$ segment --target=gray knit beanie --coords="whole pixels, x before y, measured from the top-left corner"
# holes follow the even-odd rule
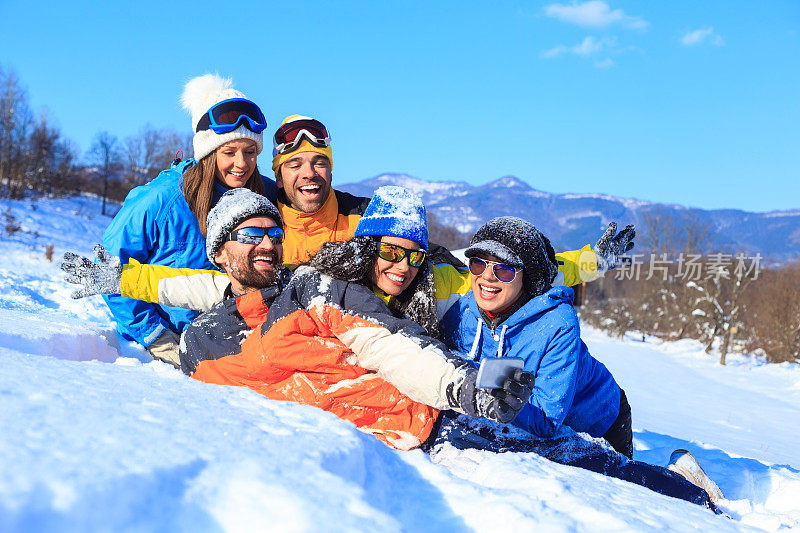
[[[252,217],[265,216],[271,218],[281,228],[283,224],[282,219],[276,207],[265,197],[245,188],[235,188],[224,193],[218,202],[209,212],[207,219],[206,251],[208,259],[217,266],[221,267],[215,261],[216,254],[227,239],[227,235],[242,222]]]
[[[520,218],[507,216],[492,219],[477,230],[464,254],[468,258],[481,254],[491,255],[507,265],[523,269],[524,288],[532,298],[549,290],[553,280],[559,271],[553,248],[549,240],[530,223]]]

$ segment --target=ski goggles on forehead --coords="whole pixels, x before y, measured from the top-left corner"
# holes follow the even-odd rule
[[[477,277],[481,276],[490,264],[492,267],[492,272],[497,279],[504,283],[511,283],[516,277],[521,270],[506,264],[489,261],[476,257],[469,258],[469,269],[472,274]]]
[[[282,243],[284,235],[283,229],[279,227],[271,227],[267,228],[259,227],[247,227],[229,232],[227,241],[236,241],[243,244],[256,245],[260,244],[265,236],[266,236],[274,246]]]
[[[300,145],[304,138],[313,145],[322,148],[330,146],[331,140],[330,135],[327,129],[322,123],[315,119],[301,119],[286,123],[279,127],[274,136],[274,155],[283,155],[291,152],[297,149]]]
[[[256,133],[261,133],[267,126],[266,119],[258,106],[252,101],[241,98],[235,98],[219,102],[210,108],[201,118],[196,128],[196,132],[210,129],[218,134],[228,133],[242,125]]]
[[[383,259],[390,262],[397,263],[401,262],[408,255],[408,262],[411,267],[418,267],[424,262],[426,255],[426,250],[415,250],[407,249],[397,245],[383,242],[379,244],[378,256]]]

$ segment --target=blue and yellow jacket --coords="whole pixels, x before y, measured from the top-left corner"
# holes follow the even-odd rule
[[[572,305],[574,292],[569,287],[554,287],[545,293],[530,300],[492,330],[481,315],[473,294],[469,292],[450,308],[441,322],[445,345],[476,365],[485,357],[519,357],[525,361],[524,369],[533,373],[535,377],[534,389],[528,403],[512,423],[540,437],[554,437],[562,425],[600,438],[610,427],[619,414],[620,388],[607,368],[593,357],[581,339],[578,319]]]
[[[196,218],[185,201],[181,187],[183,174],[195,161],[189,159],[163,171],[150,183],[134,188],[128,195],[122,207],[103,234],[102,242],[108,252],[119,257],[123,264],[133,261],[179,268],[214,269],[206,256],[205,241]],[[178,333],[198,314],[194,311],[159,305],[118,296],[104,296],[106,301],[117,322],[117,328],[120,333],[144,346],[151,344],[168,328]],[[274,181],[262,176],[266,193],[274,198],[276,187]],[[219,183],[215,189],[214,204],[227,189]]]

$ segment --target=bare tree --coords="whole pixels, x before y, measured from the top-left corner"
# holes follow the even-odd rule
[[[655,254],[666,253],[672,253],[676,249],[675,245],[678,238],[679,230],[679,222],[673,214],[662,206],[656,206],[651,209],[642,213],[640,222],[637,228],[637,233],[639,237],[637,244],[639,249],[648,251]]]
[[[743,307],[745,315],[743,320],[748,336],[748,348],[752,350],[762,350],[770,362],[791,362],[800,363],[800,259],[793,264],[764,271],[758,283],[757,290],[751,290],[745,297]]]
[[[711,331],[706,348],[707,353],[716,339],[720,339],[720,363],[724,366],[733,336],[743,325],[742,321],[743,313],[742,300],[746,290],[755,278],[750,276],[746,270],[734,266],[731,255],[719,253],[707,256],[707,263],[710,267],[705,279],[697,283],[690,281],[689,288],[694,289],[696,293],[695,303],[696,307],[692,314],[707,325]]]
[[[119,166],[120,156],[117,137],[106,131],[102,131],[97,134],[93,143],[90,149],[90,153],[99,166],[100,173],[103,179],[102,208],[102,214],[106,215],[106,202],[108,190],[108,185],[114,171]]]
[[[715,236],[715,232],[712,225],[709,221],[701,219],[697,212],[689,211],[682,218],[680,222],[681,240],[683,244],[682,252],[688,254],[702,254],[707,253],[714,244]]]
[[[27,102],[26,94],[14,72],[6,72],[0,69],[0,195],[16,198],[22,197],[26,188],[25,175],[26,163],[24,159],[26,141],[32,118]]]
[[[37,124],[29,136],[27,156],[29,161],[28,174],[28,186],[32,189],[40,192],[51,193],[56,180],[59,167],[58,159],[61,154],[59,150],[59,141],[60,133],[55,127],[50,127],[46,114],[42,114]]]
[[[146,183],[171,164],[177,151],[185,148],[184,140],[176,131],[169,129],[156,129],[147,123],[137,134],[126,138],[123,151],[125,156],[127,166],[125,176],[126,181],[130,187],[138,186]]]

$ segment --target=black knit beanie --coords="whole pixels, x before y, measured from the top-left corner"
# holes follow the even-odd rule
[[[517,217],[498,217],[489,221],[477,230],[465,252],[467,259],[480,254],[493,255],[501,262],[517,268],[522,268],[524,287],[529,296],[535,297],[549,290],[558,270],[555,253],[549,240],[530,223]]]

